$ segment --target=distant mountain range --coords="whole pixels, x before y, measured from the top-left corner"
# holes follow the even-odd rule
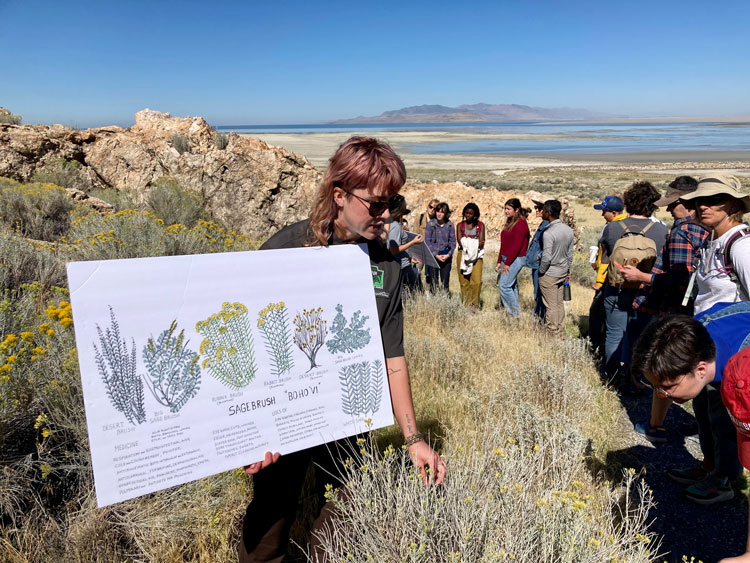
[[[544,108],[513,104],[494,104],[478,103],[469,105],[465,104],[455,107],[451,107],[440,105],[428,105],[412,106],[384,112],[377,116],[361,116],[349,119],[344,119],[331,122],[336,124],[357,123],[406,123],[429,122],[491,122],[514,121],[563,120],[577,120],[600,119],[614,116],[592,112],[584,109],[564,108]]]

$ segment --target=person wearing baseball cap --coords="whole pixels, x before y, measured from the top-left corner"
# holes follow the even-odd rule
[[[604,259],[605,253],[602,247],[602,231],[597,242],[596,255],[591,257],[590,262],[592,267],[596,272],[596,280],[592,286],[595,292],[589,311],[589,323],[588,336],[592,344],[592,348],[596,356],[603,355],[605,336],[605,321],[604,294],[602,290],[607,278],[608,261]],[[602,211],[601,215],[605,220],[605,225],[615,221],[619,221],[628,217],[624,210],[624,203],[621,197],[614,195],[607,195],[600,204],[593,205],[594,209]],[[590,251],[594,251],[593,245]]]
[[[701,464],[682,469],[671,469],[666,474],[674,481],[689,486],[685,491],[686,498],[698,504],[707,505],[732,499],[735,495],[731,483],[743,473],[738,453],[737,438],[730,414],[722,399],[724,387],[731,384],[721,380],[732,371],[725,369],[731,358],[750,343],[750,302],[737,303],[720,303],[694,318],[684,315],[671,315],[660,318],[646,327],[636,344],[632,359],[632,366],[635,372],[645,377],[661,399],[671,402],[683,403],[692,399],[694,412],[699,428],[699,440],[704,459]]]
[[[721,390],[722,400],[735,427],[737,439],[738,456],[741,463],[746,469],[750,469],[750,348],[744,348],[730,359],[725,369]],[[748,542],[745,554],[737,557],[721,560],[727,563],[750,563],[750,528],[748,534]]]
[[[603,200],[601,204],[594,204],[594,209],[600,210],[604,212],[612,212],[618,214],[622,212],[624,208],[624,204],[623,200],[619,197],[614,195],[607,195]]]

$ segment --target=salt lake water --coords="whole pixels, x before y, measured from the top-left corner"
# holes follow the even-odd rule
[[[643,152],[695,151],[739,151],[750,150],[750,123],[700,122],[663,123],[647,122],[643,123],[523,122],[483,122],[479,123],[337,124],[262,125],[218,126],[220,130],[251,134],[287,133],[294,134],[363,132],[375,135],[390,132],[443,132],[470,135],[465,139],[449,139],[444,142],[428,142],[400,143],[410,152],[420,154],[495,154],[499,153],[584,154],[609,154]]]

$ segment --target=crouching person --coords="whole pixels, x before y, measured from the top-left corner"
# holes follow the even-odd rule
[[[750,344],[750,302],[732,304],[720,303],[694,318],[682,315],[663,317],[648,326],[637,341],[633,356],[633,368],[652,384],[655,392],[661,399],[682,403],[692,399],[695,415],[699,428],[699,440],[704,459],[702,463],[692,468],[668,470],[668,476],[678,483],[689,485],[685,491],[686,498],[694,502],[706,505],[729,500],[735,495],[730,482],[740,477],[743,465],[750,468],[750,398],[745,387],[750,387],[750,349],[744,348]],[[750,546],[747,553],[741,557],[722,560],[726,562],[750,562]]]

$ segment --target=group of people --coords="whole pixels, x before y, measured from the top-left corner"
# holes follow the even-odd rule
[[[534,201],[537,214],[542,220],[532,239],[527,221],[530,209],[523,208],[519,198],[510,198],[504,205],[505,222],[501,234],[501,246],[495,269],[498,273],[498,287],[501,306],[513,317],[520,317],[518,277],[523,266],[531,268],[534,284],[535,314],[544,320],[553,333],[562,333],[564,318],[563,290],[568,281],[573,257],[574,237],[572,229],[560,220],[562,205],[558,200]],[[399,195],[391,202],[391,222],[386,240],[393,254],[400,258],[407,286],[412,290],[424,287],[419,276],[420,260],[410,257],[406,250],[412,246],[424,241],[438,266],[424,266],[425,282],[431,291],[448,290],[453,257],[455,252],[462,302],[466,305],[479,308],[481,290],[486,228],[480,217],[480,208],[473,202],[466,204],[462,211],[462,221],[454,226],[450,220],[451,210],[447,203],[434,199],[429,202],[426,209],[419,217],[415,228],[416,236],[405,231],[405,215],[409,213],[404,198]]]
[[[668,474],[687,486],[686,497],[705,505],[732,498],[731,480],[750,464],[750,351],[743,348],[750,343],[750,231],[740,220],[750,208],[750,199],[735,177],[714,173],[697,182],[685,176],[674,180],[664,198],[647,182],[637,182],[622,196],[606,197],[599,207],[607,223],[601,234],[595,258],[599,286],[592,309],[592,339],[596,339],[596,314],[600,314],[599,339],[603,351],[602,372],[616,378],[628,373],[645,378],[653,388],[651,419],[636,429],[655,443],[668,439],[663,423],[670,403],[693,400],[704,460],[698,467],[676,468]],[[372,138],[354,137],[342,144],[330,161],[308,219],[282,229],[263,245],[264,249],[367,243],[372,271],[379,271],[375,295],[394,415],[402,431],[405,447],[427,486],[443,483],[448,468],[418,430],[403,343],[402,284],[418,284],[419,276],[412,269],[409,247],[425,240],[437,264],[424,269],[429,286],[447,288],[454,251],[457,255],[463,301],[478,306],[486,231],[475,203],[464,206],[463,221],[453,227],[448,204],[433,200],[419,221],[425,234],[407,235],[401,220],[407,207],[399,193],[407,175],[402,161],[389,146]],[[321,503],[311,536],[311,556],[314,561],[326,561],[321,532],[337,517],[336,507],[324,498],[327,483],[340,487],[340,498],[346,498],[342,461],[362,447],[356,436],[282,456],[272,451],[244,468],[254,476],[254,496],[246,511],[239,550],[240,561],[280,561],[284,557],[302,486],[311,465],[315,468],[315,491]],[[524,265],[531,267],[537,301],[536,314],[543,314],[550,329],[561,331],[563,287],[568,279],[573,250],[573,231],[560,221],[561,205],[556,199],[533,203],[542,223],[531,238],[526,220],[528,213],[516,198],[506,201],[498,269],[501,301],[510,314],[518,315],[517,275]],[[671,230],[651,217],[657,206],[665,206],[675,219]],[[379,239],[391,212],[394,217],[385,242]],[[725,561],[750,562],[750,547],[745,555]]]
[[[622,195],[609,195],[597,206],[606,222],[591,258],[596,273],[595,296],[591,306],[589,335],[601,354],[601,373],[610,381],[616,383],[625,394],[638,394],[643,382],[652,388],[650,420],[635,424],[635,431],[656,445],[669,441],[665,421],[671,403],[692,400],[703,460],[695,466],[667,470],[669,478],[685,486],[684,498],[704,506],[734,498],[732,482],[742,474],[743,466],[750,469],[750,349],[750,248],[750,230],[741,220],[750,209],[750,195],[744,192],[738,179],[730,175],[714,173],[697,180],[688,176],[676,177],[663,197],[649,182],[636,182]],[[674,220],[670,229],[652,216],[657,207],[665,207]],[[750,542],[744,555],[723,560],[727,563],[750,562]]]

